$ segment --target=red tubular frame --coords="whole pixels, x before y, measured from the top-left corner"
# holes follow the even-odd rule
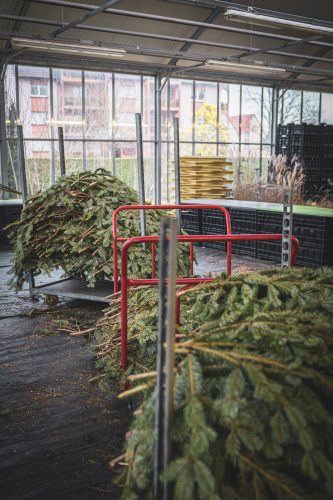
[[[160,240],[158,236],[142,236],[127,239],[124,244],[121,251],[121,368],[126,370],[127,362],[127,328],[128,330],[127,317],[128,288],[132,286],[153,286],[159,284],[159,278],[142,279],[128,278],[128,251],[131,246],[142,243],[156,243]],[[226,241],[227,245],[233,241],[282,241],[282,234],[239,234],[235,235],[229,234],[225,235],[178,235],[177,242],[193,242]],[[217,278],[176,278],[176,284],[191,285],[212,281]],[[295,264],[299,243],[296,237],[292,236],[291,266]]]
[[[204,210],[202,209],[218,210],[224,214],[226,221],[226,235],[231,235],[231,224],[230,215],[227,209],[223,206],[206,204],[202,205],[197,204],[185,205],[175,204],[177,205],[166,204],[161,205],[126,205],[118,207],[113,214],[113,256],[114,278],[114,293],[118,293],[118,261],[117,257],[118,251],[118,243],[127,241],[131,238],[118,237],[117,224],[117,216],[121,211],[130,210],[173,210],[177,209],[181,210],[196,209]],[[156,276],[156,266],[155,264],[156,248],[155,244],[158,239],[156,240],[145,240],[145,242],[152,242],[152,275],[154,279]],[[232,256],[231,241],[227,241],[227,274],[231,274],[231,262]],[[193,242],[198,240],[190,240],[190,273],[193,274],[193,261],[194,255],[193,246]]]

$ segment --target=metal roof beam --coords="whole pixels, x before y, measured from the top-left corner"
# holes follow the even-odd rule
[[[311,55],[295,53],[291,53],[277,50],[270,49],[249,48],[245,46],[232,44],[193,39],[189,38],[172,36],[128,30],[98,26],[86,25],[76,25],[73,29],[116,34],[163,40],[167,40],[177,42],[182,42],[212,47],[244,51],[244,56],[258,53],[262,50],[273,55],[283,56],[293,58],[311,60],[322,62],[333,63],[333,59]],[[4,14],[0,13],[0,19],[12,20],[43,25],[58,26],[62,26],[61,22],[45,19],[31,17],[27,17]],[[285,45],[295,45],[299,43],[299,41],[295,41],[289,42]],[[240,55],[235,57],[243,56],[243,54]]]
[[[166,57],[170,58],[177,57],[181,59],[190,61],[191,60],[204,62],[208,59],[206,55],[189,52],[174,51],[165,49],[158,48],[138,47],[137,45],[121,44],[112,44],[104,42],[98,42],[98,46],[113,48],[120,48],[124,49],[129,53],[142,55],[152,57]],[[300,73],[312,75],[333,77],[333,71],[318,68],[281,64],[275,64],[270,62],[268,66],[274,66],[290,73]],[[32,36],[28,33],[16,32],[0,31],[0,38],[7,39],[18,37],[30,38],[31,40],[35,40],[37,36]],[[37,37],[41,42],[46,41],[50,41],[50,37],[46,36],[42,37]],[[57,40],[67,43],[70,43],[76,40],[62,38]],[[230,59],[226,58],[221,60],[227,61]],[[258,66],[258,73],[262,69]],[[264,64],[262,68],[264,69]]]
[[[330,51],[331,50],[327,48],[323,48],[318,52],[318,56],[321,57],[325,55],[326,53]],[[305,68],[309,68],[316,62],[314,61],[307,61],[300,67]],[[297,70],[298,71],[293,72],[289,77],[289,79],[297,79],[299,75],[301,72]]]
[[[211,29],[230,32],[275,39],[279,39],[289,41],[293,40],[297,41],[302,39],[300,37],[296,37],[281,35],[271,32],[256,31],[248,29],[225,26],[209,23],[207,23],[178,18],[145,13],[134,11],[110,8],[105,10],[105,13],[124,16],[172,23],[198,27],[202,27],[206,29]],[[79,9],[86,10],[94,10],[96,6],[65,0],[30,0],[31,2]],[[333,48],[333,44],[331,43],[318,41],[311,41],[310,44],[321,46],[325,46]]]
[[[52,54],[30,54],[24,56],[29,58],[20,60],[17,63],[22,64],[46,67],[70,68],[112,72],[127,72],[139,74],[155,75],[160,71],[167,70],[171,68],[166,64],[155,63],[151,64],[143,62],[119,61],[103,61],[99,58],[93,59],[92,57],[89,61],[85,61],[81,58],[61,57]],[[272,86],[278,84],[282,87],[288,84],[288,81],[277,78],[271,79],[265,76],[232,75],[221,71],[217,72],[208,71],[206,67],[204,73],[197,70],[186,67],[175,66],[177,73],[177,77],[191,79],[193,78],[202,80],[204,74],[205,80],[209,81],[229,83],[240,83],[257,85]],[[318,84],[318,80],[306,82],[295,81],[296,88],[301,89],[323,90],[324,91],[332,92],[332,85]]]
[[[216,8],[213,12],[211,12],[204,22],[206,23],[210,23],[215,20],[220,13],[221,13],[221,9],[220,8]],[[199,37],[205,32],[205,28],[199,26],[191,36],[190,39],[193,40],[198,40]],[[192,45],[190,41],[188,41],[179,49],[185,52],[192,46],[190,45]],[[172,65],[177,63],[179,59],[177,58],[172,58],[169,63],[169,65]]]
[[[321,36],[314,36],[310,37],[304,38],[298,41],[292,41],[270,47],[252,50],[250,54],[248,48],[244,53],[240,54],[234,57],[238,59],[254,54],[265,53],[270,53],[270,52],[289,47],[305,43],[322,38]]]
[[[49,36],[53,36],[55,37],[60,34],[70,29],[75,27],[77,25],[82,23],[103,12],[107,9],[111,7],[113,5],[119,2],[121,0],[109,0],[100,6],[95,8],[96,9],[92,10],[84,15],[77,18],[51,33],[50,32]]]

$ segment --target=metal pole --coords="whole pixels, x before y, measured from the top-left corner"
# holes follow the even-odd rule
[[[7,142],[6,119],[5,112],[5,97],[4,78],[0,82],[0,124],[1,146],[1,168],[0,172],[1,174],[0,178],[2,184],[8,186],[8,167],[7,163],[8,159]],[[4,191],[4,198],[8,198],[8,193]]]
[[[293,191],[290,189],[283,189],[283,213],[282,236],[282,244],[281,267],[290,267],[291,263],[292,234],[293,204]]]
[[[53,76],[53,70],[51,67],[49,70],[50,93],[50,113],[51,123],[50,127],[51,137],[51,170],[50,183],[51,185],[55,184],[56,180],[56,171],[55,148],[55,140],[54,117],[54,99]]]
[[[19,164],[20,173],[21,181],[22,185],[21,186],[23,207],[25,206],[28,194],[27,185],[26,171],[25,158],[24,146],[23,133],[23,129],[22,125],[18,125],[17,128],[18,142]],[[32,272],[27,272],[28,281],[30,298],[34,300],[34,296],[33,289],[35,288],[35,284],[34,277]]]
[[[173,378],[174,356],[175,320],[176,290],[177,233],[177,222],[171,219],[162,218],[160,230],[159,263],[159,313],[157,367],[156,398],[155,433],[154,480],[154,486],[155,498],[161,500],[168,500],[169,496],[168,485],[166,481],[161,481],[160,476],[167,466],[170,458],[170,430],[173,412]],[[168,227],[170,231],[170,240],[166,240]]]
[[[179,146],[179,120],[176,116],[174,119],[174,158],[175,180],[175,204],[181,204],[180,187],[180,169]],[[176,210],[178,224],[180,225],[181,219],[181,214],[180,210]]]
[[[176,289],[177,267],[177,222],[174,220],[169,220],[169,233],[170,235],[168,253],[168,283],[167,306],[166,329],[166,354],[165,377],[165,397],[164,401],[165,405],[164,413],[165,417],[164,432],[164,471],[169,464],[171,453],[171,444],[170,435],[173,417],[173,403],[174,381],[174,351],[176,328]],[[164,500],[166,500],[170,498],[168,483],[164,483]]]
[[[142,124],[141,113],[135,113],[136,127],[136,135],[137,155],[138,177],[138,181],[139,201],[141,205],[145,205],[145,193],[144,170],[143,150],[142,129]],[[141,236],[146,236],[146,215],[145,210],[140,210],[140,222]],[[145,247],[145,243],[143,246]]]
[[[161,77],[157,76],[155,80],[155,159],[154,182],[154,200],[155,204],[161,204]]]
[[[66,168],[65,157],[64,144],[64,140],[63,127],[58,127],[58,134],[59,148],[60,166],[60,170],[61,176],[67,175],[66,174]]]
[[[23,205],[25,205],[26,199],[28,195],[27,182],[26,172],[25,155],[24,146],[23,133],[23,129],[22,125],[17,125],[18,144],[19,156],[19,164],[21,181],[22,185],[21,184],[22,197]]]
[[[165,279],[167,271],[166,261],[167,245],[166,235],[167,231],[167,219],[162,217],[160,227],[159,260],[159,310],[157,348],[157,370],[156,393],[155,432],[154,478],[154,491],[156,499],[162,499],[164,487],[159,477],[163,470],[164,454],[163,455],[164,433],[163,425],[164,421],[163,416],[164,368],[166,360],[166,354],[164,348],[164,344],[166,340],[166,331],[165,327],[166,321],[166,309],[165,305],[167,292]]]

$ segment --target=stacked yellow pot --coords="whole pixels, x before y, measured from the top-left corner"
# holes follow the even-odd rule
[[[233,181],[232,176],[232,162],[228,161],[224,157],[204,156],[185,156],[180,158],[180,188],[182,201],[195,198],[209,198],[216,199],[223,198],[230,195],[232,185]]]

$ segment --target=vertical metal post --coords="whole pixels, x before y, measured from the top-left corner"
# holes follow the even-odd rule
[[[86,143],[86,129],[85,125],[86,121],[86,114],[85,83],[85,71],[82,71],[81,79],[82,97],[82,111],[81,115],[82,125],[83,149],[83,170],[86,171],[87,169],[87,164]]]
[[[174,349],[176,329],[176,288],[177,266],[177,224],[175,220],[169,220],[169,236],[170,234],[168,253],[168,274],[167,278],[168,282],[167,305],[166,328],[166,353],[165,376],[165,408],[164,412],[165,416],[164,433],[164,471],[168,465],[171,454],[171,444],[170,435],[173,416],[173,403],[174,381]],[[168,483],[164,483],[164,500],[169,499]]]
[[[192,85],[192,94],[193,92],[192,99],[192,154],[194,157],[196,148],[195,140],[196,136],[195,131],[195,123],[196,103],[196,82],[197,81],[193,80]]]
[[[55,184],[56,178],[56,170],[55,149],[55,145],[54,122],[54,102],[53,79],[53,71],[51,67],[49,70],[50,93],[50,121],[51,143],[51,171],[50,180],[51,185]]]
[[[291,263],[292,234],[293,204],[293,191],[290,189],[283,189],[283,213],[282,236],[282,244],[281,267],[290,267]]]
[[[111,98],[112,106],[111,110],[112,118],[112,152],[111,150],[112,156],[112,175],[116,176],[117,175],[116,164],[116,153],[115,132],[115,105],[116,107],[115,100],[115,76],[113,72],[112,74],[112,90],[111,94],[112,100]]]
[[[0,125],[1,147],[1,171],[0,169],[1,177],[0,175],[1,181],[4,185],[8,185],[8,167],[7,160],[8,162],[7,139],[6,125],[5,102],[5,97],[4,78],[0,80]],[[8,195],[8,193],[4,192],[5,199]]]
[[[157,76],[155,80],[155,158],[154,181],[154,204],[161,204],[161,77]]]
[[[23,133],[23,129],[22,125],[17,126],[18,145],[19,161],[19,165],[21,181],[21,185],[23,208],[25,205],[28,194],[27,183],[26,171],[25,158],[24,146]],[[32,272],[27,272],[28,277],[29,293],[32,300],[34,298],[33,289],[35,285],[34,277]]]
[[[167,85],[167,117],[166,138],[166,142],[167,140],[166,147],[166,191],[167,189],[166,195],[167,203],[170,203],[170,194],[169,190],[170,186],[171,163],[170,152],[170,125],[169,121],[171,116],[170,109],[171,91],[171,87],[170,80],[168,80]]]
[[[278,92],[278,88],[275,86],[272,91],[272,102],[271,133],[271,143],[273,144],[273,148],[275,149],[276,141],[276,137],[278,121],[279,121],[278,115],[279,97]],[[276,153],[278,152],[274,150],[275,154]],[[273,153],[273,151],[270,152]]]
[[[238,131],[239,135],[238,146],[238,170],[237,174],[239,183],[243,180],[242,177],[242,173],[243,173],[241,168],[242,164],[242,160],[241,156],[242,152],[241,150],[242,130],[242,94],[243,88],[241,84],[240,85],[239,108],[239,126]]]
[[[217,83],[217,106],[216,125],[216,156],[219,156],[219,146],[220,136],[219,132],[220,116],[220,85],[221,84]]]
[[[60,172],[61,176],[66,175],[65,153],[64,148],[64,140],[63,127],[58,127],[58,135],[59,147],[60,167]]]
[[[170,432],[173,410],[173,383],[174,349],[175,328],[176,286],[177,225],[176,221],[166,218],[162,218],[160,231],[159,262],[159,313],[157,367],[156,398],[155,431],[154,480],[154,491],[156,500],[169,500],[168,483],[160,480],[160,476],[167,466],[170,458]],[[168,243],[167,232],[169,227],[170,238]]]
[[[264,97],[264,87],[262,87],[261,90],[261,108],[260,127],[260,154],[259,167],[260,181],[261,183],[262,175],[262,162],[263,142],[263,117]]]
[[[136,135],[137,157],[138,177],[139,199],[141,205],[145,205],[145,193],[144,170],[143,148],[142,131],[142,124],[141,113],[135,113],[136,127]],[[141,236],[146,236],[146,217],[145,210],[140,210],[140,222]]]
[[[24,143],[23,136],[23,129],[22,125],[18,125],[17,127],[18,145],[19,161],[19,165],[21,181],[21,185],[22,197],[23,205],[25,204],[28,194],[25,159]]]
[[[174,159],[175,181],[175,204],[181,204],[180,181],[180,169],[179,146],[179,118],[175,117],[174,120]],[[177,210],[176,213],[178,224],[180,225],[181,218],[181,214],[180,210]]]

